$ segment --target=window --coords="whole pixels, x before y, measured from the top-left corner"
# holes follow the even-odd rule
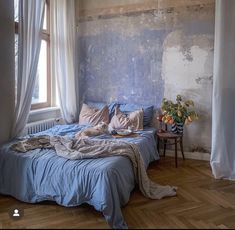
[[[35,86],[33,93],[32,100],[31,109],[37,109],[51,106],[51,88],[50,65],[50,44],[49,23],[50,25],[49,16],[49,1],[46,1],[44,12],[44,17],[41,41],[41,47],[39,57],[37,72]],[[18,48],[17,44],[18,40],[18,6],[19,0],[14,0],[15,6],[15,57],[16,75],[17,73],[17,64],[18,52],[17,48]]]

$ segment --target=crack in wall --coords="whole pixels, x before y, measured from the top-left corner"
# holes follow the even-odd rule
[[[212,85],[213,81],[213,76],[209,76],[207,77],[199,77],[196,79],[195,80],[197,84],[201,84],[207,82],[211,83]]]

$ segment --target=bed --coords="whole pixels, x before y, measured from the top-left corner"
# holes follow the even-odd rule
[[[8,143],[0,149],[0,194],[10,195],[22,201],[26,202],[35,203],[48,200],[53,201],[60,205],[68,207],[75,206],[85,203],[91,205],[98,211],[102,212],[106,220],[111,228],[127,228],[127,225],[122,215],[121,207],[127,204],[131,193],[135,186],[135,180],[131,162],[127,157],[121,156],[114,156],[95,159],[69,160],[58,156],[53,149],[36,149],[23,153],[15,152],[10,149],[12,143]],[[146,169],[151,161],[160,159],[156,148],[155,133],[155,129],[147,127],[143,131],[139,131],[139,137],[129,137],[122,138],[122,140],[137,144],[144,161]],[[80,130],[87,127],[83,125],[73,124],[71,125],[58,125],[48,130],[34,135],[59,135],[72,137]],[[110,135],[104,134],[93,138],[117,140]]]

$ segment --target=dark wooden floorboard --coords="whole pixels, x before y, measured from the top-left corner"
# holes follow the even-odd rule
[[[176,197],[171,197],[158,200],[151,200],[144,197],[137,188],[132,192],[129,203],[121,209],[129,228],[139,228],[137,229],[152,228],[195,229],[212,229],[235,228],[235,182],[226,180],[215,180],[212,175],[209,162],[192,160],[178,160],[178,168],[175,168],[174,162],[174,158],[167,157],[161,159],[160,162],[155,162],[150,165],[148,169],[148,175],[154,181],[160,184],[167,184],[177,186],[178,188]],[[49,228],[58,228],[62,229],[73,228],[109,228],[101,213],[94,210],[94,208],[88,205],[82,205],[78,207],[68,208],[60,206],[52,202],[44,202],[37,204],[30,204],[21,202],[9,196],[0,196],[0,228],[38,228],[42,229]],[[9,217],[8,212],[12,207],[17,207],[24,210],[24,217],[20,220],[14,221]]]

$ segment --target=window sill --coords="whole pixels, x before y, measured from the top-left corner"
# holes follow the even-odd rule
[[[39,120],[44,120],[52,118],[59,118],[61,117],[60,108],[58,107],[48,107],[46,108],[31,110],[29,114],[28,123],[32,122],[41,121]]]
[[[48,107],[39,109],[31,110],[29,114],[32,115],[30,114],[34,115],[32,114],[46,113],[52,111],[60,111],[60,108],[58,107]]]

